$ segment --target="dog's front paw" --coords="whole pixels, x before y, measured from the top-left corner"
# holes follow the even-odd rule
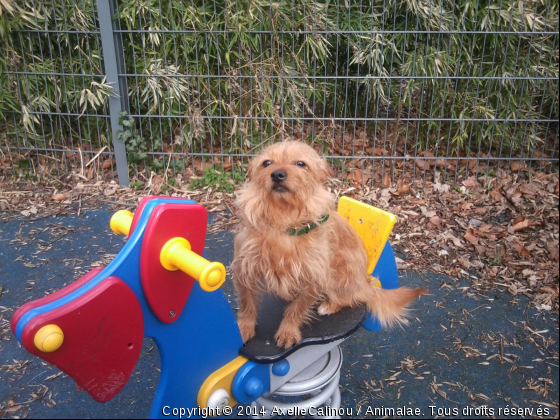
[[[275,337],[276,342],[278,347],[283,348],[289,348],[299,343],[302,339],[300,330],[296,327],[282,324],[279,329]]]
[[[238,326],[241,334],[242,340],[244,344],[246,343],[256,335],[255,329],[256,325],[256,323],[249,320],[245,320],[241,319],[239,320],[238,321]]]

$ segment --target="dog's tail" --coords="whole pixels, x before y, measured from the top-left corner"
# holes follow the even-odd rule
[[[405,287],[401,287],[396,289],[382,289],[369,284],[364,288],[364,292],[360,300],[367,305],[368,310],[377,317],[383,327],[391,327],[397,324],[407,324],[408,306],[418,297],[426,293],[426,289],[410,289]]]

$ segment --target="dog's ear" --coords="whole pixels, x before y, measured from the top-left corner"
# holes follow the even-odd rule
[[[256,163],[257,159],[255,156],[254,158],[249,161],[247,172],[247,180],[251,180],[254,178],[257,165]]]
[[[334,177],[334,172],[326,159],[322,159],[321,162],[321,180],[324,181],[329,177]]]

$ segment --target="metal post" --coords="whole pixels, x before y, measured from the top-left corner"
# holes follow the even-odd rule
[[[121,36],[119,32],[115,38],[113,30],[115,26],[112,16],[116,10],[116,2],[113,0],[97,0],[97,7],[99,24],[103,53],[103,58],[105,65],[105,70],[107,81],[119,95],[119,97],[109,97],[109,106],[112,136],[117,168],[117,172],[120,185],[129,186],[129,180],[125,146],[122,140],[117,139],[117,134],[123,127],[119,124],[120,114],[122,110],[128,111],[128,94],[126,82],[126,78],[119,80],[119,72],[124,74],[124,57]]]

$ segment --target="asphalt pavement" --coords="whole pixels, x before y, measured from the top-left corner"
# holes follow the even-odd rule
[[[415,303],[410,326],[374,333],[361,329],[342,345],[344,360],[340,385],[345,417],[452,418],[511,418],[558,417],[558,315],[535,310],[524,296],[513,296],[496,289],[484,294],[475,292],[466,280],[425,273],[401,272],[400,284],[415,287],[426,287],[430,293]],[[124,245],[124,239],[109,230],[109,220],[113,212],[106,208],[82,211],[80,215],[43,218],[36,220],[25,218],[6,220],[0,226],[0,418],[144,418],[148,416],[160,372],[159,351],[153,340],[145,339],[139,361],[129,382],[115,398],[104,404],[93,401],[87,393],[78,389],[70,377],[25,351],[10,331],[9,322],[15,310],[24,303],[61,289],[94,267],[108,264]],[[233,258],[233,235],[228,231],[207,236],[206,256],[209,260],[220,261],[227,267]],[[229,277],[223,288],[234,310],[236,303]]]

